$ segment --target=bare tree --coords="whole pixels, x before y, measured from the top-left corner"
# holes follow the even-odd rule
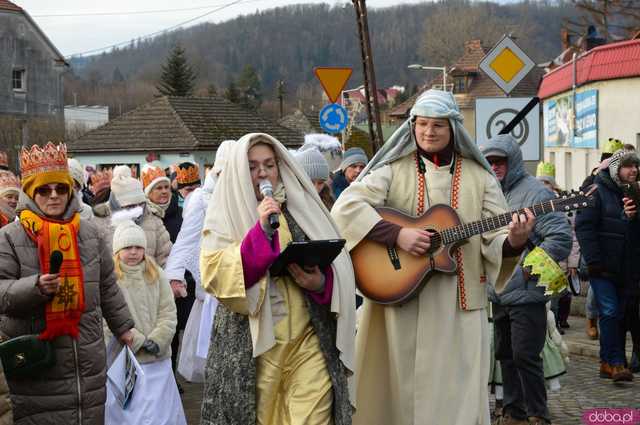
[[[587,33],[589,27],[593,26],[606,41],[611,41],[623,38],[628,38],[640,31],[640,3],[636,0],[570,0],[581,13],[579,17],[575,19],[566,19],[565,22],[566,27],[572,34],[583,35]]]

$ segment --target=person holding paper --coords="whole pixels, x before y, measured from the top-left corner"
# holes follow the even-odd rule
[[[221,175],[211,201],[217,208],[208,210],[204,225],[200,266],[203,288],[219,300],[205,375],[205,386],[201,424],[279,424],[305,423],[342,425],[351,423],[353,393],[347,379],[353,374],[355,322],[355,294],[353,269],[347,253],[343,250],[329,267],[304,269],[295,264],[288,265],[288,274],[275,277],[270,275],[269,268],[290,241],[333,239],[340,237],[335,226],[312,184],[296,161],[280,142],[267,134],[248,134],[240,139],[230,154],[225,170]],[[270,197],[264,188],[270,185],[273,189]],[[279,225],[277,230],[273,229],[274,218]]]
[[[133,338],[131,349],[143,370],[143,378],[139,376],[132,397],[125,410],[118,404],[112,392],[108,391],[106,411],[106,423],[119,425],[149,423],[156,425],[178,425],[186,423],[181,401],[171,365],[171,342],[177,325],[176,308],[172,291],[163,271],[152,258],[145,256],[146,238],[144,230],[131,220],[120,223],[114,233],[113,246],[115,273],[136,325],[132,330]],[[105,328],[105,340],[108,347],[111,342],[111,333]]]

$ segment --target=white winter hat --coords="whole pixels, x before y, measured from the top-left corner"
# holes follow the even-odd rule
[[[81,188],[85,188],[85,183],[84,172],[83,168],[81,164],[77,159],[73,158],[68,158],[68,164],[69,172],[75,182],[79,184]]]
[[[122,175],[116,176],[114,173],[114,177],[111,182],[111,190],[119,205],[124,208],[128,206],[140,204],[146,202],[146,197],[142,187],[142,183],[138,180],[126,175]]]
[[[133,246],[141,247],[146,249],[146,236],[143,229],[130,220],[125,220],[116,227],[114,233],[112,246],[113,254],[117,254],[122,249]]]
[[[113,170],[113,177],[114,179],[120,176],[132,177],[132,173],[130,168],[128,166],[124,165],[117,165]]]

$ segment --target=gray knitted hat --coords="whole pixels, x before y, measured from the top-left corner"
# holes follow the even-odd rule
[[[126,220],[119,224],[114,231],[112,246],[113,254],[117,254],[122,249],[133,246],[137,246],[146,249],[147,245],[146,240],[146,235],[143,229],[130,220]]]
[[[297,153],[296,152],[295,157],[312,181],[315,180],[328,180],[329,176],[329,166],[327,161],[320,151],[314,148],[311,148]]]
[[[345,151],[343,155],[343,159],[340,165],[340,169],[343,171],[347,169],[350,166],[358,163],[362,163],[366,166],[368,162],[368,159],[365,152],[362,148],[357,147],[353,147]]]

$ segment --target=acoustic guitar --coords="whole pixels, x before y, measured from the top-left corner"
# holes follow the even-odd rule
[[[470,223],[462,223],[454,209],[447,205],[437,204],[428,209],[422,216],[416,218],[389,207],[375,208],[383,219],[403,227],[424,229],[434,233],[431,239],[431,246],[425,256],[416,256],[396,247],[389,248],[383,244],[365,239],[352,249],[351,254],[357,285],[364,296],[379,304],[391,305],[405,303],[415,296],[431,275],[437,272],[452,274],[456,272],[456,262],[451,252],[468,238],[506,226],[510,223],[514,213],[524,214],[524,208]],[[591,193],[585,194],[581,192],[569,194],[531,206],[529,210],[537,217],[550,212],[567,212],[588,207],[592,202]]]

